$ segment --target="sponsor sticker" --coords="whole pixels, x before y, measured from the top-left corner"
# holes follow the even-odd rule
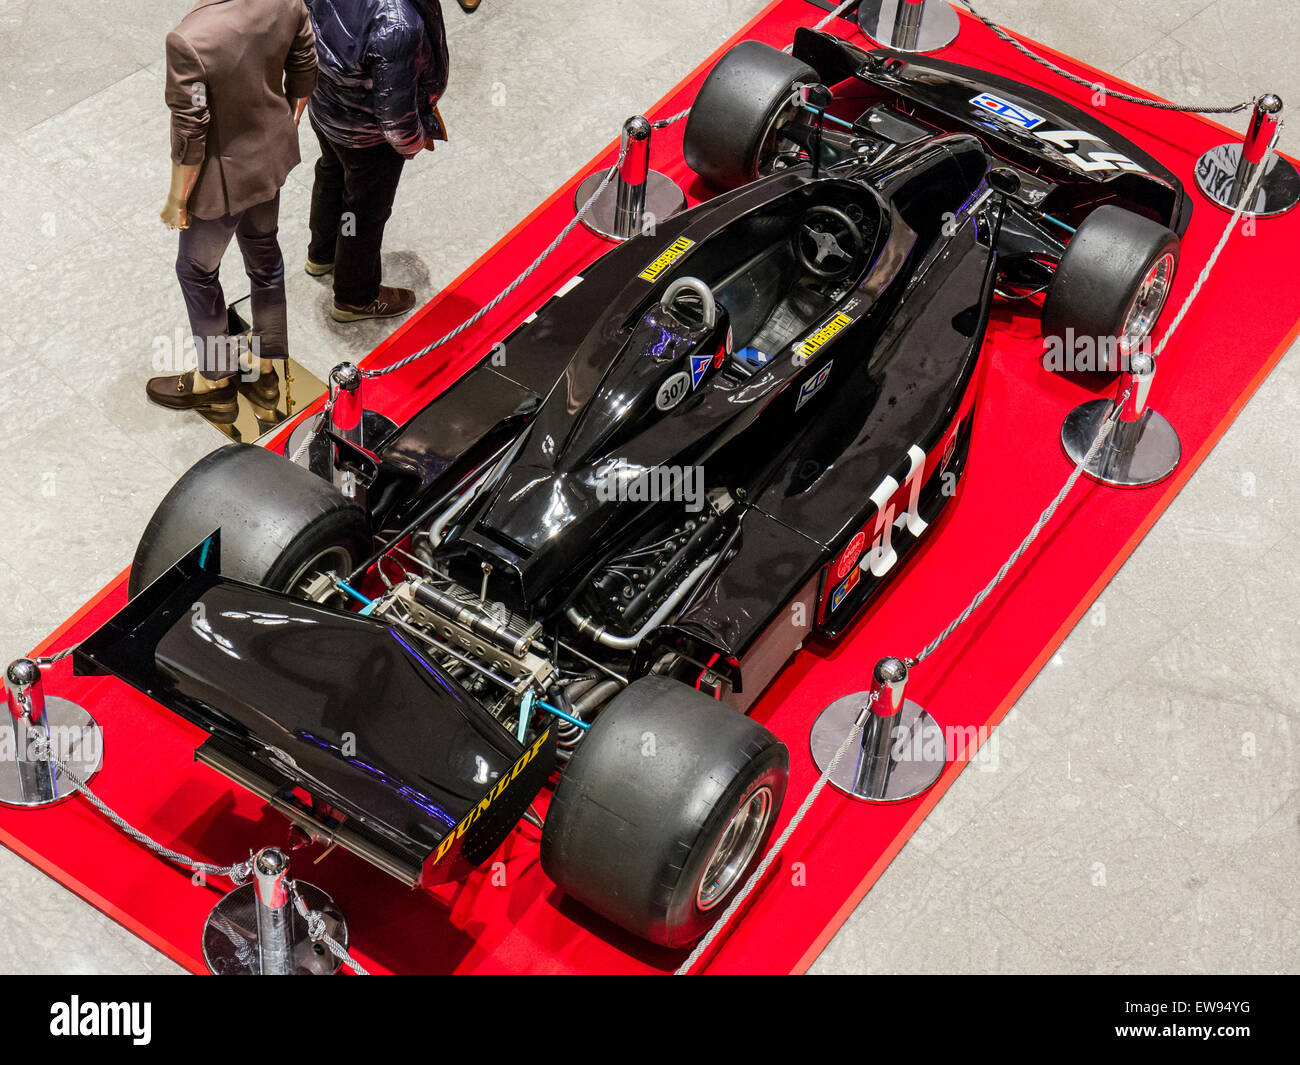
[[[971,99],[971,103],[993,114],[1009,124],[1025,130],[1033,130],[1044,122],[1044,118],[1021,106],[1012,103],[990,93],[983,93]]]
[[[466,831],[496,800],[520,773],[538,754],[550,736],[549,727],[525,752],[508,772],[503,772],[492,789],[479,802],[440,843],[431,861],[430,866],[437,864],[451,848],[456,839],[463,837]]]
[[[847,596],[859,582],[861,577],[861,565],[855,567],[848,577],[833,593],[830,603],[830,610],[834,611],[839,607]]]
[[[714,369],[719,369],[723,364],[725,360],[733,351],[734,341],[732,327],[729,325],[724,339],[714,356],[713,361],[713,365]]]
[[[692,354],[690,358],[691,388],[694,389],[699,383],[713,362],[713,356],[706,353],[701,354]]]
[[[822,388],[829,376],[833,362],[828,362],[818,373],[801,386],[796,404],[796,412]]]
[[[794,350],[797,355],[807,360],[853,321],[850,316],[841,311],[835,315],[808,337],[794,345]]]
[[[859,531],[842,552],[836,571],[836,580],[842,580],[847,575],[850,569],[859,561],[866,544],[866,538],[865,531]]]
[[[656,407],[661,411],[668,411],[680,404],[693,389],[692,376],[684,371],[680,371],[667,379],[660,387],[656,396]]]
[[[649,282],[653,282],[669,267],[692,247],[695,242],[689,238],[681,237],[676,240],[638,275],[642,279]]]

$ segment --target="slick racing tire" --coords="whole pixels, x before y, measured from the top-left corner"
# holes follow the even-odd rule
[[[687,164],[709,184],[724,192],[755,180],[775,153],[780,128],[797,114],[790,101],[795,85],[819,83],[818,75],[810,66],[777,49],[756,41],[743,41],[731,49],[713,68],[693,105],[684,136],[684,153]]]
[[[698,939],[718,917],[760,859],[777,818],[787,786],[789,757],[786,747],[765,728],[731,708],[675,680],[652,675],[631,683],[596,719],[561,776],[545,822],[541,850],[542,869],[566,893],[627,930],[665,947],[682,947]]]
[[[139,541],[129,577],[129,596],[135,596],[215,530],[221,529],[221,572],[225,576],[280,591],[301,592],[303,583],[319,572],[335,572],[344,577],[364,558],[370,541],[366,514],[327,482],[280,455],[258,446],[238,444],[224,447],[201,459],[176,483],[158,507]]]
[[[1116,341],[1128,337],[1131,351],[1150,335],[1169,296],[1179,259],[1179,237],[1165,226],[1117,206],[1104,205],[1087,216],[1073,236],[1048,287],[1042,315],[1043,337],[1065,343],[1065,353],[1082,357],[1079,340],[1097,344],[1097,356],[1085,368],[1106,372],[1120,369]]]

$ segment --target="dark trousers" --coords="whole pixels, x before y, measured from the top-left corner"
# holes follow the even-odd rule
[[[322,152],[316,165],[310,216],[311,239],[307,257],[316,264],[334,263],[334,298],[337,303],[363,308],[377,297],[381,281],[381,247],[385,226],[390,216],[405,158],[386,143],[368,148],[350,148],[332,143],[312,121]]]
[[[231,342],[228,332],[227,304],[219,277],[220,263],[233,235],[238,242],[251,288],[252,329],[258,355],[263,358],[282,358],[288,356],[287,323],[284,265],[278,241],[279,192],[274,198],[238,213],[209,220],[191,217],[189,227],[180,232],[176,271],[182,289],[202,375],[214,381],[238,372],[236,345]]]

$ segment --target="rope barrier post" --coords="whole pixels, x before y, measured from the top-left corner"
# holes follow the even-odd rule
[[[351,499],[356,495],[356,486],[351,473],[341,468],[337,450],[321,430],[327,428],[336,436],[364,449],[370,449],[397,427],[387,416],[365,408],[363,400],[363,382],[366,375],[352,362],[344,362],[334,367],[328,376],[327,404],[322,414],[304,419],[291,433],[284,454],[293,461],[304,465],[319,476],[332,481]]]
[[[1211,201],[1228,210],[1236,210],[1253,180],[1258,186],[1242,213],[1254,217],[1276,216],[1292,210],[1300,201],[1300,172],[1293,163],[1270,150],[1282,120],[1283,100],[1270,92],[1257,100],[1243,143],[1219,145],[1203,154],[1197,162],[1196,177],[1198,187]]]
[[[258,852],[253,863],[253,884],[256,903],[256,916],[259,968],[261,975],[292,975],[293,935],[293,910],[289,894],[288,857],[279,848],[269,847]]]
[[[861,739],[851,757],[845,757],[828,773],[828,782],[841,792],[859,800],[878,803],[895,803],[915,798],[936,784],[947,763],[947,747],[943,730],[933,718],[916,703],[903,697],[910,669],[900,658],[888,657],[880,660],[873,669],[870,691],[842,697],[829,705],[814,722],[810,738],[811,753],[818,768],[825,773],[855,722],[862,725]]]
[[[330,409],[329,420],[332,431],[342,438],[361,446],[365,446],[364,409],[362,402],[362,373],[353,363],[345,362],[333,368],[329,376],[329,388],[333,401]]]
[[[944,0],[863,0],[858,10],[858,20],[863,33],[881,45],[903,52],[925,53],[939,50],[953,43],[959,34],[960,20],[955,8]]]
[[[77,792],[48,757],[50,749],[83,780],[89,779],[101,767],[103,747],[101,729],[86,709],[66,699],[45,696],[39,665],[30,659],[20,658],[9,665],[4,676],[8,718],[0,727],[0,805],[23,808],[45,807],[61,801]]]
[[[311,936],[309,914],[316,913],[322,918],[324,933],[346,951],[348,940],[347,924],[331,898],[319,888],[289,878],[289,857],[279,848],[270,847],[259,850],[252,860],[252,879],[225,895],[210,912],[202,936],[204,958],[211,972],[217,975],[330,975],[336,973],[344,962],[322,940]]]
[[[1103,399],[1086,402],[1070,412],[1062,425],[1061,438],[1066,455],[1077,465],[1088,455],[1103,420],[1119,405],[1119,416],[1107,440],[1083,465],[1083,472],[1101,483],[1116,487],[1145,487],[1162,481],[1172,473],[1180,461],[1181,447],[1177,432],[1165,417],[1146,405],[1157,367],[1155,359],[1145,351],[1127,357],[1128,367],[1120,376],[1116,400]]]
[[[627,118],[622,130],[616,182],[604,184],[609,171],[599,171],[588,176],[580,185],[575,196],[575,208],[579,210],[596,196],[582,222],[594,234],[613,241],[625,241],[641,233],[646,225],[666,220],[686,207],[685,194],[673,179],[649,168],[649,154],[654,125],[642,115]]]

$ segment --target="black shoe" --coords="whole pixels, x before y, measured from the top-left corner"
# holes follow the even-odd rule
[[[257,377],[249,380],[241,375],[236,388],[248,397],[252,403],[274,413],[280,397],[280,384],[278,371],[273,367],[269,373],[262,373]]]
[[[238,389],[233,378],[221,387],[198,393],[193,390],[195,371],[189,371],[182,374],[152,378],[147,381],[146,394],[151,401],[166,408],[178,410],[196,410],[217,421],[228,412],[233,416],[237,411]]]

